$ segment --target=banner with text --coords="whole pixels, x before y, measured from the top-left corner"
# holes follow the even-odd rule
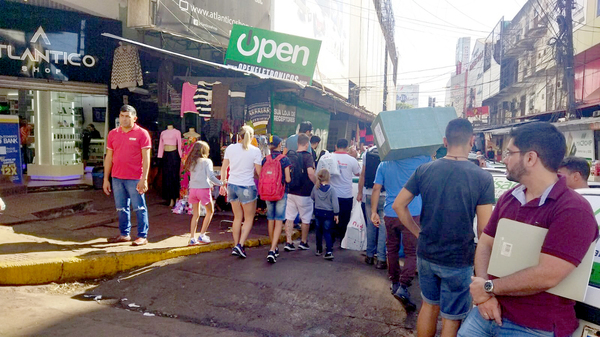
[[[267,29],[271,29],[271,19],[270,14],[271,0],[222,0],[218,1],[210,0],[160,0],[157,9],[156,27],[163,30],[180,34],[198,40],[203,40],[210,44],[224,47],[228,45],[230,33],[234,24],[245,25]]]
[[[9,181],[16,183],[22,183],[23,181],[21,165],[21,151],[19,135],[19,121],[18,116],[0,116],[0,170],[2,175],[8,178]]]

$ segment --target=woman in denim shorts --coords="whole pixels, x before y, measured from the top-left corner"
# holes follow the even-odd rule
[[[287,193],[285,193],[282,199],[275,201],[266,201],[267,208],[268,231],[272,242],[267,257],[267,261],[271,263],[276,263],[276,259],[279,255],[278,245],[283,225],[283,221],[286,221],[285,216],[287,200]],[[291,175],[290,171],[291,163],[290,159],[284,156],[280,161],[282,172],[282,184],[284,186],[291,181]],[[282,154],[282,141],[280,137],[276,136],[271,136],[269,147],[271,152],[270,156],[275,159]],[[262,160],[262,165],[265,165],[267,157]]]
[[[235,245],[231,254],[246,259],[246,254],[244,246],[245,242],[249,235],[252,227],[256,209],[256,202],[258,195],[257,188],[254,181],[254,172],[260,176],[262,156],[260,150],[251,144],[254,135],[254,131],[250,126],[244,125],[238,133],[238,139],[242,139],[238,143],[230,145],[226,148],[221,170],[221,176],[227,187],[221,187],[221,195],[227,195],[228,202],[231,203],[234,216],[232,228],[232,233]],[[226,180],[222,177],[227,177],[227,170],[229,167],[229,176]]]

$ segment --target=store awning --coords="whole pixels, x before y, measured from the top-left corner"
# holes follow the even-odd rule
[[[161,53],[207,66],[216,68],[232,74],[239,75],[252,76],[264,80],[268,80],[288,88],[292,88],[303,91],[298,96],[310,103],[325,109],[334,113],[340,112],[352,115],[366,121],[373,121],[376,115],[368,110],[352,105],[345,100],[340,98],[335,95],[315,86],[305,85],[294,81],[277,78],[242,70],[232,66],[216,63],[160,48],[118,36],[108,33],[103,33],[100,35],[110,38],[152,50]]]

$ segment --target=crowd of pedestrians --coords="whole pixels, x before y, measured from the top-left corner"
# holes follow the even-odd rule
[[[283,250],[293,251],[292,233],[296,218],[301,222],[301,239],[298,249],[310,250],[308,237],[310,225],[314,217],[316,228],[315,254],[332,261],[335,242],[344,238],[354,204],[352,178],[360,175],[357,201],[362,202],[367,224],[366,263],[388,271],[391,292],[410,312],[417,309],[408,291],[417,274],[423,302],[418,316],[417,333],[420,337],[436,335],[438,316],[442,319],[441,336],[569,336],[577,327],[573,301],[547,292],[567,277],[581,262],[589,247],[598,237],[598,228],[590,204],[573,189],[586,188],[590,170],[589,164],[581,158],[565,158],[566,144],[564,136],[551,124],[542,122],[530,123],[512,130],[503,158],[509,179],[520,184],[504,193],[496,203],[492,176],[470,161],[468,156],[474,144],[473,127],[467,119],[454,119],[448,124],[443,142],[448,151],[444,157],[434,160],[427,155],[382,162],[375,146],[364,151],[361,168],[346,139],[339,139],[333,154],[335,169],[330,171],[330,158],[322,160],[323,153],[316,153],[320,138],[312,135],[312,123],[302,122],[298,134],[290,136],[285,143],[279,136],[268,137],[269,152],[264,159],[260,150],[251,144],[255,134],[251,126],[243,126],[237,134],[239,141],[226,147],[220,178],[215,177],[207,143],[199,141],[195,144],[184,166],[190,171],[189,202],[194,206],[190,227],[190,245],[210,242],[207,232],[214,210],[211,189],[216,184],[231,204],[234,216],[232,231],[235,246],[231,254],[246,259],[245,243],[252,229],[258,196],[267,204],[268,233],[272,241],[266,260],[275,264],[279,255],[278,239],[284,229],[287,239]],[[137,214],[138,236],[133,245],[147,244],[148,218],[145,197],[150,157],[150,136],[136,124],[136,110],[125,104],[119,113],[120,126],[108,133],[105,166],[104,190],[106,194],[113,193],[119,217],[119,235],[107,240],[114,243],[131,241],[130,203]],[[549,229],[537,265],[504,277],[490,276],[488,270],[493,244],[500,219],[510,219]],[[206,212],[197,240],[196,231],[200,215],[200,205],[205,206]],[[403,267],[398,264],[401,250],[405,257]]]

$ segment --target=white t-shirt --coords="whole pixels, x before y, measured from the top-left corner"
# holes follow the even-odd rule
[[[356,159],[345,153],[335,153],[334,155],[337,160],[340,173],[339,175],[331,175],[331,180],[330,184],[335,190],[339,198],[353,198],[352,185],[352,180],[354,176],[360,175],[361,171],[360,165]]]
[[[230,169],[228,183],[240,186],[255,186],[254,177],[255,164],[261,165],[262,157],[260,149],[252,145],[245,151],[241,143],[237,143],[228,146],[225,151],[224,158],[230,160]]]

